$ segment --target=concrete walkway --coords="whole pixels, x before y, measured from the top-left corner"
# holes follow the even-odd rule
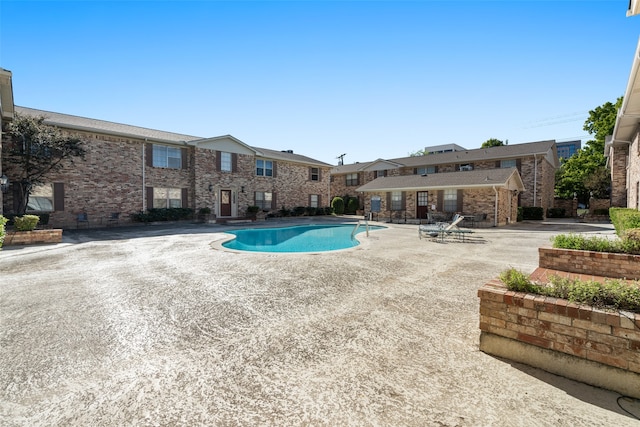
[[[622,411],[617,402],[619,395],[484,354],[478,350],[478,287],[511,266],[530,274],[537,266],[537,247],[550,245],[550,236],[568,231],[612,236],[611,225],[558,221],[518,224],[500,228],[479,229],[468,243],[418,240],[417,225],[390,225],[388,229],[371,232],[356,249],[322,254],[282,254],[232,253],[217,249],[227,227],[212,225],[151,226],[65,232],[62,244],[32,247],[8,247],[0,251],[0,426],[238,425],[415,426],[637,426],[640,422]],[[639,415],[639,403],[622,401],[623,406]]]

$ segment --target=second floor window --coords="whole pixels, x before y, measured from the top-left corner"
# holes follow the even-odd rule
[[[427,167],[416,168],[416,174],[419,175],[423,175],[432,174],[436,173],[436,167],[434,166],[425,166]]]
[[[221,156],[220,161],[220,167],[221,171],[230,172],[232,171],[232,157],[231,153],[225,152],[221,152],[220,155]]]
[[[513,160],[501,160],[500,163],[500,167],[503,168],[508,168],[517,167],[517,163],[516,159],[511,159]]]
[[[346,185],[349,186],[355,186],[359,184],[358,179],[358,174],[356,173],[346,174]]]
[[[310,180],[313,181],[319,181],[320,179],[320,172],[319,168],[312,168],[314,167],[310,168]]]
[[[182,159],[181,152],[180,148],[171,147],[169,146],[157,145],[153,144],[153,166],[156,167],[167,168],[180,169],[182,166]]]
[[[260,159],[256,160],[256,175],[259,176],[266,176],[270,177],[273,176],[273,162],[271,161],[263,160]]]

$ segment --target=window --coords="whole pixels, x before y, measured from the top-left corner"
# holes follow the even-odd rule
[[[402,192],[400,191],[393,191],[391,194],[391,210],[393,211],[397,211],[402,210]]]
[[[416,174],[419,175],[433,174],[436,173],[436,167],[434,166],[427,166],[425,167],[417,168],[416,170]]]
[[[27,205],[27,211],[50,212],[54,211],[53,184],[40,184],[32,188]]]
[[[318,208],[319,206],[319,195],[312,195],[314,194],[310,195],[310,207]]]
[[[264,210],[268,210],[271,209],[272,205],[272,193],[270,192],[256,192],[255,195],[255,205],[259,207]]]
[[[256,160],[256,175],[259,176],[266,176],[270,177],[273,176],[273,163],[272,161],[262,160],[258,159],[260,160]]]
[[[220,155],[221,156],[220,163],[220,170],[226,172],[232,172],[232,157],[231,153],[225,152],[221,152]]]
[[[374,179],[378,178],[379,177],[386,177],[387,175],[387,170],[376,170],[378,171],[374,171]]]
[[[351,173],[346,175],[346,185],[349,186],[354,186],[358,185],[358,174],[356,173]]]
[[[517,167],[517,160],[515,159],[511,159],[513,160],[501,160],[500,163],[500,168],[508,168]]]
[[[444,195],[443,206],[443,210],[446,212],[455,212],[457,209],[457,189],[445,189],[443,195]]]
[[[181,195],[182,193],[181,189],[177,188],[157,188],[153,187],[153,208],[182,208],[182,199]]]
[[[182,167],[182,159],[181,152],[180,148],[178,148],[153,144],[153,166],[157,167],[179,169]]]
[[[320,172],[319,168],[312,168],[314,167],[310,168],[310,180],[313,181],[319,181],[320,179]]]

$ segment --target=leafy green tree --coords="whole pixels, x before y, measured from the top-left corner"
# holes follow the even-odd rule
[[[492,139],[489,139],[483,143],[482,142],[481,148],[485,148],[497,146],[501,146],[505,145],[504,142],[495,138],[490,138]]]
[[[26,115],[16,114],[14,120],[9,123],[6,130],[9,140],[3,145],[2,160],[9,178],[18,191],[14,192],[14,197],[18,197],[18,204],[17,215],[25,215],[30,193],[34,185],[43,184],[50,175],[73,163],[75,157],[85,158],[84,139],[66,135],[58,129],[44,123],[45,117],[35,117]]]
[[[428,154],[423,148],[422,150],[418,150],[414,152],[409,153],[409,155],[410,157],[423,156]]]
[[[584,123],[583,129],[595,138],[586,142],[585,147],[579,150],[572,157],[562,160],[561,166],[556,173],[556,183],[555,190],[556,196],[563,198],[572,198],[575,193],[579,200],[585,202],[592,196],[596,198],[608,198],[610,191],[610,175],[606,167],[606,159],[604,155],[605,137],[613,133],[618,111],[622,103],[623,98],[619,97],[615,104],[608,102],[590,111],[588,119]]]

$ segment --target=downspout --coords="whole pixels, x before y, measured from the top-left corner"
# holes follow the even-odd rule
[[[331,180],[331,175],[330,168],[328,173],[327,192],[327,202],[326,206],[331,206],[331,197],[330,199],[331,193],[331,184],[330,186]]]
[[[533,202],[533,208],[537,206],[536,200],[537,202],[537,170],[538,164],[537,160],[537,156],[534,152],[534,181]]]
[[[145,176],[146,170],[146,148],[147,138],[145,138],[145,142],[143,143],[142,150],[142,212],[145,212],[147,203],[146,202],[146,174]]]
[[[495,194],[494,213],[494,227],[497,227],[498,223],[498,208],[499,194],[495,186],[492,186],[493,189]]]

